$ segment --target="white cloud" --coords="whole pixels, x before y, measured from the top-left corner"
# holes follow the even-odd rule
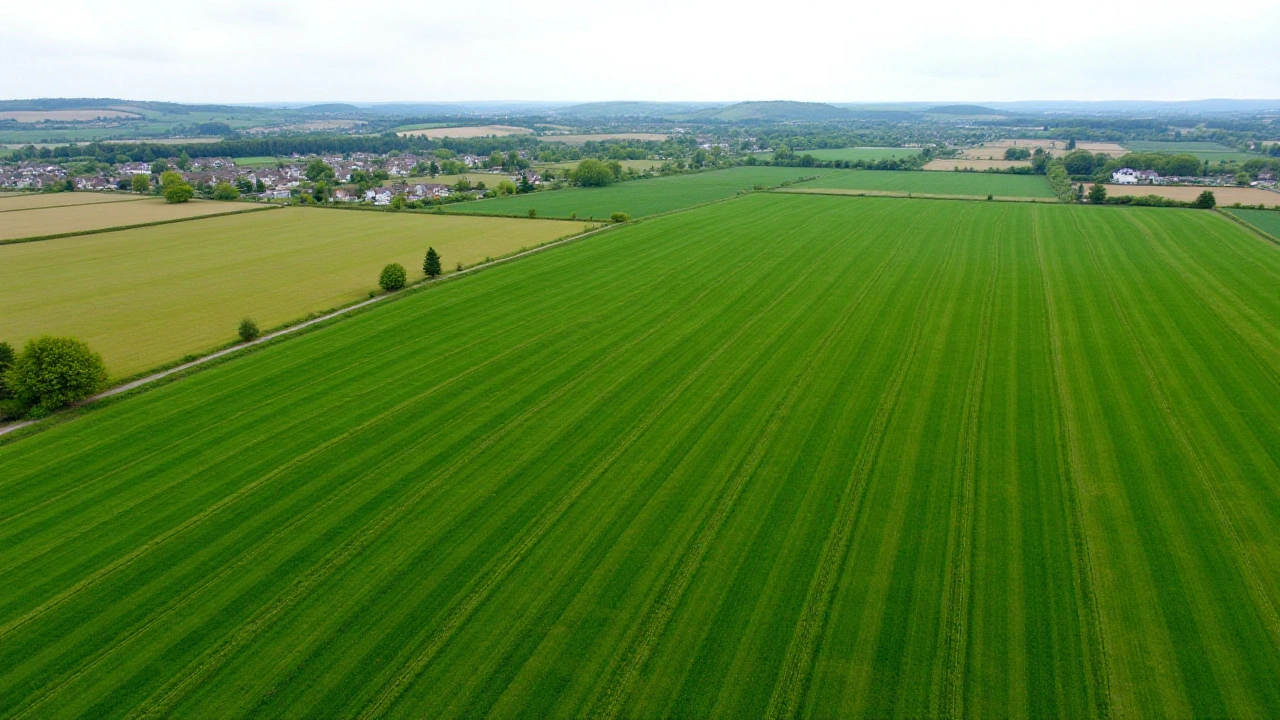
[[[0,28],[5,68],[0,74],[0,97],[103,96],[196,102],[347,100],[695,100],[784,99],[835,101],[1077,99],[1187,99],[1211,97],[1280,97],[1280,3],[1263,0],[1220,2],[1210,8],[1189,0],[1116,0],[1103,7],[987,0],[959,4],[928,0],[783,4],[712,0],[663,0],[626,4],[566,0],[472,3],[378,3],[323,0],[186,4],[64,1],[8,4]]]

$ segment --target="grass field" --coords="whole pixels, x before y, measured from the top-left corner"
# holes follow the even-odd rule
[[[1054,198],[1053,192],[1043,176],[986,173],[893,171],[845,170],[832,172],[817,180],[796,184],[795,188],[861,190],[977,197],[984,197],[989,194],[1000,197]]]
[[[142,200],[144,196],[128,193],[67,192],[57,193],[27,193],[8,196],[0,196],[0,212],[6,212],[29,209],[61,207],[66,206]]]
[[[280,160],[273,156],[255,156],[251,157],[234,158],[233,161],[237,167],[274,167]]]
[[[518,220],[293,208],[40,242],[0,246],[0,338],[16,345],[38,334],[72,335],[83,339],[103,355],[113,376],[126,376],[232,341],[239,321],[248,315],[267,328],[365,297],[377,287],[378,273],[386,263],[401,262],[414,280],[421,277],[422,258],[428,245],[436,247],[448,272],[459,262],[470,264],[581,231],[583,224]]]
[[[798,155],[811,155],[816,159],[825,161],[840,160],[858,160],[871,161],[885,159],[910,158],[920,154],[920,148],[858,147],[851,148],[804,150],[796,151]]]
[[[69,233],[78,233],[102,229],[245,211],[255,208],[250,204],[193,200],[182,204],[170,204],[160,198],[139,199],[135,202],[105,202],[38,208],[0,213],[0,241]],[[0,206],[9,201],[0,200]]]
[[[639,171],[659,169],[666,160],[653,160],[622,160],[616,161],[625,169],[633,169]],[[533,164],[536,169],[546,168],[569,169],[576,168],[581,161],[566,161],[554,163],[545,163],[537,162]]]
[[[1128,141],[1122,144],[1128,150],[1135,152],[1150,152],[1180,154],[1190,154],[1213,163],[1217,163],[1222,160],[1235,161],[1245,161],[1261,156],[1237,151],[1214,142],[1199,142]]]
[[[575,212],[578,218],[608,219],[613,212],[625,212],[637,218],[684,208],[729,197],[758,185],[774,186],[786,181],[821,175],[833,171],[813,168],[745,167],[624,182],[601,188],[570,188],[505,198],[490,199],[446,206],[447,212],[526,216],[530,208],[535,209],[538,217],[566,218]]]
[[[582,145],[589,141],[600,142],[615,140],[634,140],[660,142],[665,141],[670,135],[658,133],[633,132],[629,133],[572,134],[554,135],[543,135],[538,138],[544,142],[556,142],[577,145]]]
[[[1280,501],[1275,480],[1280,476],[1280,251],[1222,217],[1203,211],[757,195],[618,230],[426,291],[0,447],[0,712],[7,716],[750,717],[1275,717],[1280,715]]]
[[[1275,238],[1280,239],[1280,212],[1272,210],[1228,209],[1227,211],[1269,234]]]

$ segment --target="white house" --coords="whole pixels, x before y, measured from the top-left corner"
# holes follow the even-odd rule
[[[392,191],[386,188],[379,188],[375,189],[370,189],[365,192],[365,201],[372,201],[374,205],[389,205],[392,198]]]
[[[1139,181],[1139,177],[1136,171],[1130,168],[1122,168],[1112,173],[1112,183],[1122,185],[1136,185]]]

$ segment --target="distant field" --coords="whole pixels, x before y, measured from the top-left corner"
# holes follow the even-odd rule
[[[434,177],[426,176],[394,177],[382,183],[383,187],[397,184],[434,183],[452,186],[465,176],[473,185],[479,182],[484,182],[487,188],[492,188],[502,181],[513,181],[514,176],[505,174],[476,172],[454,175],[439,175]]]
[[[1151,141],[1128,141],[1123,144],[1126,149],[1136,152],[1155,152],[1177,154],[1190,154],[1214,164],[1223,160],[1234,161],[1245,161],[1261,156],[1236,151],[1217,143],[1209,142],[1173,142]]]
[[[659,142],[666,140],[670,135],[654,133],[607,133],[603,134],[586,134],[552,135],[539,136],[539,140],[546,142],[556,142],[579,145],[583,144],[589,141],[628,140],[654,141]]]
[[[403,136],[417,136],[437,139],[446,137],[459,138],[472,138],[492,136],[503,136],[521,134],[532,134],[532,130],[522,127],[499,125],[487,125],[485,126],[453,127],[426,128],[417,130],[401,131],[396,134]]]
[[[408,131],[432,129],[445,127],[449,127],[449,123],[418,123],[420,124],[415,124],[399,126],[393,129],[394,132],[401,132]]]
[[[251,315],[265,328],[366,297],[377,285],[378,273],[387,262],[404,263],[412,279],[421,278],[422,255],[430,244],[440,253],[447,272],[459,262],[470,264],[583,230],[579,223],[296,208],[283,209],[34,243],[0,245],[0,339],[15,343],[43,333],[78,336],[104,355],[113,376],[129,375],[233,340],[239,320]]]
[[[847,161],[860,160],[869,161],[889,159],[907,158],[917,156],[920,152],[919,148],[853,147],[855,148],[796,150],[796,155],[811,155],[816,159],[826,161],[842,160]]]
[[[1262,204],[1268,207],[1280,205],[1280,193],[1257,188],[1245,187],[1207,187],[1185,186],[1128,186],[1107,184],[1107,194],[1116,196],[1125,195],[1139,196],[1154,195],[1181,201],[1193,201],[1205,190],[1213,192],[1218,205],[1223,206],[1238,203],[1245,205],[1253,205]]]
[[[245,211],[256,206],[249,204],[193,200],[182,204],[170,204],[159,198],[148,198],[130,202],[111,202],[38,208],[0,213],[0,240],[9,240],[41,236],[83,232],[108,228]],[[0,206],[9,201],[0,200]]]
[[[32,123],[46,121],[68,122],[81,121],[90,121],[98,119],[129,118],[138,118],[142,116],[134,113],[110,109],[94,110],[60,110],[38,111],[0,111],[0,120],[12,120],[22,123]]]
[[[870,718],[1280,718],[1280,294],[1280,250],[1215,213],[1192,210],[756,195],[620,229],[424,291],[0,445],[0,709],[5,718]]]
[[[1280,240],[1280,212],[1273,210],[1227,209],[1228,212],[1242,219],[1276,238]]]
[[[952,171],[958,168],[962,170],[969,169],[980,171],[990,168],[1001,169],[1007,169],[1015,167],[1030,167],[1030,161],[1015,161],[961,158],[953,159],[936,159],[925,164],[923,169],[930,171]]]
[[[817,180],[798,184],[793,187],[804,189],[829,188],[833,189],[864,190],[974,197],[984,197],[990,194],[999,197],[1054,198],[1053,192],[1043,176],[987,173],[842,170],[832,172]]]
[[[619,163],[625,169],[629,168],[641,171],[660,168],[665,161],[661,160],[620,160]],[[575,168],[581,161],[566,161],[555,163],[534,163],[534,168],[546,168],[569,169]]]
[[[810,168],[744,167],[700,173],[660,177],[619,183],[603,188],[573,188],[464,203],[446,206],[446,211],[454,213],[474,213],[525,216],[530,208],[535,209],[538,217],[566,218],[575,212],[578,218],[608,219],[613,212],[624,212],[636,218],[679,209],[732,196],[757,185],[774,186],[786,181],[819,175],[832,171]]]
[[[47,208],[80,205],[143,200],[147,197],[130,193],[67,192],[57,193],[25,193],[0,197],[0,212],[40,208]]]
[[[274,166],[279,162],[278,158],[271,156],[257,156],[253,157],[232,158],[236,166],[253,167],[263,166],[264,167],[270,167]]]

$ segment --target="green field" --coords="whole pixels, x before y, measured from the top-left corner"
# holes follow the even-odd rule
[[[917,156],[920,152],[920,148],[853,147],[855,148],[803,150],[795,151],[798,156],[811,155],[816,159],[824,161],[844,160],[851,161],[858,160],[871,161],[885,159],[907,158]]]
[[[400,262],[409,270],[411,280],[421,278],[422,257],[430,244],[442,255],[445,270],[506,254],[581,231],[584,224],[302,208],[287,208],[129,230],[0,246],[0,339],[15,345],[39,334],[73,335],[103,354],[112,376],[126,376],[233,341],[238,322],[247,315],[266,328],[367,297],[377,286],[378,272],[389,262]],[[140,205],[147,202],[5,213],[0,218],[27,214]],[[212,206],[237,208],[233,203],[206,203]]]
[[[425,291],[0,446],[0,715],[31,717],[659,717],[1280,717],[1280,296],[1280,251],[1215,213],[1181,210],[757,194],[627,227]]]
[[[1226,210],[1256,227],[1276,238],[1280,238],[1280,212],[1271,210],[1243,209],[1233,209]]]
[[[256,156],[252,157],[233,158],[236,167],[274,167],[280,162],[279,158],[272,156]]]
[[[990,194],[999,197],[1024,198],[1053,198],[1054,194],[1044,176],[992,173],[900,171],[841,170],[833,171],[817,180],[797,184],[793,187],[803,189],[836,189],[974,197],[984,197]]]
[[[571,188],[505,198],[491,199],[445,206],[448,212],[460,213],[526,216],[530,208],[535,209],[538,217],[569,218],[574,212],[578,218],[608,219],[613,212],[624,212],[636,218],[667,212],[727,198],[758,185],[769,187],[800,178],[819,176],[833,171],[812,168],[744,167],[624,182],[601,188]]]
[[[1261,156],[1240,152],[1214,142],[1189,141],[1185,142],[1163,141],[1127,141],[1122,144],[1126,149],[1136,152],[1181,154],[1191,154],[1201,159],[1214,163],[1224,160],[1241,162]]]

